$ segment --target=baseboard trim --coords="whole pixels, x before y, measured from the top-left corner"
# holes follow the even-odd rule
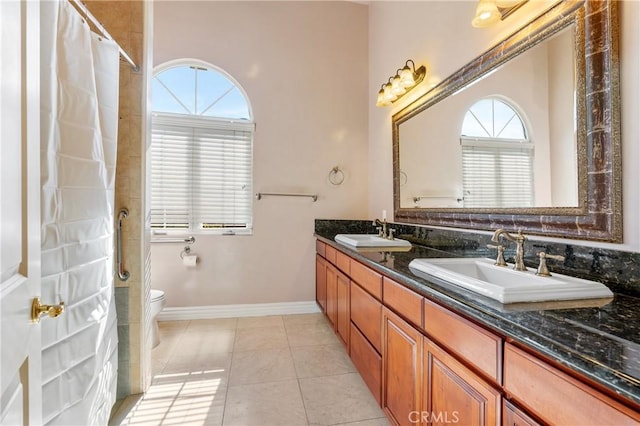
[[[256,304],[219,305],[207,306],[181,307],[166,307],[157,315],[157,321],[190,320],[224,318],[275,315],[318,313],[320,309],[315,301],[309,301],[307,302],[296,302],[278,303]]]

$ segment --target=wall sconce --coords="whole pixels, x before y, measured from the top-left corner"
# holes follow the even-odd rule
[[[503,20],[527,2],[529,0],[479,0],[474,19],[472,21],[472,26],[478,28],[482,28],[490,26],[501,20]]]
[[[416,71],[415,64],[412,60],[407,60],[405,65],[402,69],[398,69],[396,75],[392,77],[389,77],[388,81],[382,85],[377,97],[376,106],[381,107],[388,106],[400,98],[423,80],[426,75],[426,68],[424,65],[419,67]]]

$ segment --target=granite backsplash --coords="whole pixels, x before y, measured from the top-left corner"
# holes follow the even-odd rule
[[[549,254],[556,254],[565,256],[564,262],[548,261],[551,271],[604,283],[614,292],[640,298],[640,253],[615,250],[563,243],[530,240],[525,243],[525,265],[536,269],[538,263],[537,252],[544,251]],[[493,243],[490,235],[403,224],[389,223],[390,227],[396,230],[396,237],[406,239],[415,244],[430,247],[452,253],[468,250],[473,250],[487,257],[495,257],[495,251],[486,247]],[[325,234],[352,233],[375,233],[376,229],[370,220],[335,220],[315,219],[315,231]],[[503,240],[506,261],[512,263],[515,252],[515,243]]]

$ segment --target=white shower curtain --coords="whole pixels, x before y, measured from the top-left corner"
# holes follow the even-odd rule
[[[41,2],[41,94],[42,270],[42,298],[45,303],[65,302],[65,312],[58,319],[42,321],[43,417],[45,424],[76,425],[106,424],[116,395],[117,362],[117,326],[114,295],[113,269],[114,189],[118,115],[118,91],[119,57],[117,45],[91,33],[88,26],[67,0]]]

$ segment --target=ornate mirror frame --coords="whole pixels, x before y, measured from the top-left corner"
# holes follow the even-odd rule
[[[501,228],[548,236],[614,242],[622,242],[622,182],[621,163],[618,34],[616,0],[597,1],[564,0],[506,39],[469,63],[392,117],[393,139],[394,205],[396,222],[485,230]],[[518,209],[408,208],[400,208],[399,125],[425,109],[453,94],[473,81],[492,71],[497,67],[573,23],[576,23],[577,91],[578,167],[579,207],[522,208]]]

